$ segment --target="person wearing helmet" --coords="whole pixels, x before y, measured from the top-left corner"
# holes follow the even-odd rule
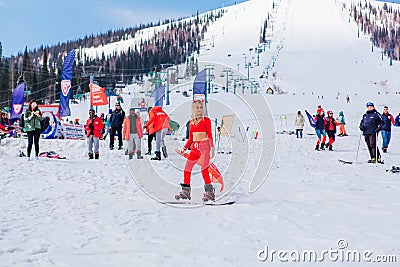
[[[333,149],[333,144],[335,141],[336,127],[337,125],[335,120],[333,116],[333,112],[329,110],[327,113],[326,123],[325,128],[325,132],[326,130],[329,139],[328,148],[329,146],[329,151],[332,151]]]
[[[370,155],[370,159],[367,163],[377,163],[377,162],[381,163],[381,158],[379,150],[377,146],[377,135],[382,128],[383,122],[381,115],[376,110],[372,102],[366,103],[367,109],[366,113],[364,114],[360,123],[359,128],[363,133]]]
[[[345,120],[344,113],[345,112],[341,111],[340,110],[338,120],[339,128],[339,132],[338,136],[348,136],[345,128],[346,123]]]
[[[318,138],[315,150],[320,150],[318,149],[325,150],[326,133],[325,130],[326,123],[324,111],[322,108],[318,108],[317,113],[317,114],[315,117],[316,125],[315,130]]]

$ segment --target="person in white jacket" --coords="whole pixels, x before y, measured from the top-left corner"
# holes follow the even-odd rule
[[[303,130],[305,121],[303,115],[302,116],[301,111],[298,111],[296,117],[295,122],[295,126],[296,134],[297,138],[302,138],[303,136]]]

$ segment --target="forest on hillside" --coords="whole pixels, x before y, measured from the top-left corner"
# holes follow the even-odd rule
[[[224,15],[224,9],[217,11],[195,16],[189,19],[167,20],[125,29],[111,30],[99,35],[89,35],[79,39],[65,42],[50,46],[44,45],[31,50],[26,47],[24,53],[9,57],[2,57],[2,48],[0,42],[0,107],[10,106],[12,93],[17,84],[21,82],[26,82],[26,100],[35,99],[42,103],[48,102],[50,103],[59,98],[59,88],[61,80],[62,65],[65,57],[70,50],[76,49],[77,53],[74,69],[74,75],[72,84],[73,94],[89,91],[89,78],[85,77],[83,68],[97,70],[101,67],[101,76],[95,80],[103,87],[112,87],[122,79],[126,84],[135,79],[139,79],[151,71],[160,70],[163,64],[179,64],[184,62],[194,53],[199,53],[201,43],[209,25]],[[158,32],[154,31],[154,35],[119,53],[115,51],[110,55],[101,54],[94,58],[89,57],[84,53],[80,55],[81,48],[97,47],[120,41],[133,39],[140,30],[161,25],[167,26]]]

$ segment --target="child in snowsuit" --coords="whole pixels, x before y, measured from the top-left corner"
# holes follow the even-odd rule
[[[326,122],[325,129],[329,138],[329,144],[328,142],[329,151],[332,151],[333,149],[333,143],[335,142],[336,126],[336,122],[333,116],[333,112],[332,111],[328,111],[327,113],[328,117],[326,118]]]
[[[339,114],[338,122],[340,129],[339,127],[340,132],[339,132],[338,136],[348,136],[346,132],[345,125],[346,124],[344,115],[343,111],[340,111]]]

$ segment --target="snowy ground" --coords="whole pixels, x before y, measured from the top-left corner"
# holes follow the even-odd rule
[[[394,128],[388,155],[384,155],[385,165],[369,165],[365,163],[368,158],[365,143],[361,140],[358,160],[361,164],[341,165],[336,159],[356,161],[356,153],[360,138],[358,126],[366,100],[373,100],[380,112],[385,103],[396,114],[400,95],[395,94],[399,84],[399,63],[389,68],[387,60],[382,63],[379,52],[371,53],[368,39],[357,37],[355,25],[347,21],[348,15],[342,13],[339,1],[304,0],[300,1],[282,1],[276,20],[276,43],[270,46],[277,48],[281,40],[285,40],[274,69],[277,73],[277,79],[272,81],[287,91],[288,95],[268,96],[277,131],[292,130],[295,111],[307,109],[313,114],[318,104],[337,113],[344,109],[349,137],[338,138],[333,151],[314,152],[316,138],[307,124],[305,139],[297,139],[292,135],[275,135],[276,150],[270,173],[264,184],[253,194],[249,194],[251,168],[247,169],[243,178],[235,187],[230,174],[224,177],[231,190],[224,199],[237,201],[233,206],[190,208],[183,209],[160,204],[145,194],[137,185],[128,168],[140,167],[135,159],[127,165],[123,153],[108,150],[108,141],[101,142],[101,160],[87,161],[85,141],[41,141],[42,150],[55,150],[66,156],[69,160],[44,160],[29,162],[17,157],[18,140],[9,140],[0,146],[0,160],[4,163],[0,183],[0,266],[223,266],[284,266],[278,262],[260,262],[257,258],[258,251],[267,246],[271,250],[314,250],[318,252],[331,248],[337,249],[337,240],[346,239],[350,250],[371,250],[375,255],[396,255],[399,262],[400,256],[398,221],[400,209],[399,198],[400,176],[384,171],[400,162],[399,128]],[[215,34],[215,46],[200,60],[209,61],[211,56],[234,54],[231,58],[219,58],[221,64],[236,66],[234,55],[241,55],[257,43],[261,19],[266,13],[266,1],[255,0],[236,6],[238,18],[253,15],[247,26],[235,32],[236,12],[228,12],[221,20],[224,26],[224,36]],[[247,111],[236,104],[233,94],[218,94],[214,95],[232,103],[231,110],[237,108],[243,116],[242,125],[252,125],[252,117],[246,117]],[[262,147],[273,151],[273,145],[265,143],[266,139],[248,139],[251,163],[258,155],[254,151]],[[158,170],[166,176],[171,184],[181,182],[180,174],[167,170],[165,160]],[[381,266],[377,263],[356,263],[334,262],[326,260],[324,266]],[[238,38],[241,45],[229,47],[232,40],[229,34],[243,35],[256,26],[249,38]],[[220,105],[211,103],[209,107],[212,116],[221,118]],[[77,106],[73,111],[80,116],[86,116],[87,106]],[[169,136],[170,147],[178,147],[183,143]],[[269,63],[275,52],[264,54],[263,66]],[[301,262],[295,266],[321,266],[321,263]],[[351,105],[344,102],[345,93],[351,97]],[[227,159],[220,155],[215,159],[221,163]],[[239,138],[236,124],[233,139]],[[173,104],[182,100],[174,94]],[[254,73],[264,71],[261,67],[254,69]],[[244,172],[240,165],[236,169],[238,173]],[[281,118],[287,116],[287,125]],[[397,262],[385,265],[398,266]],[[215,24],[216,31],[222,27]],[[194,181],[199,187],[202,182]],[[340,91],[339,100],[335,98]]]

